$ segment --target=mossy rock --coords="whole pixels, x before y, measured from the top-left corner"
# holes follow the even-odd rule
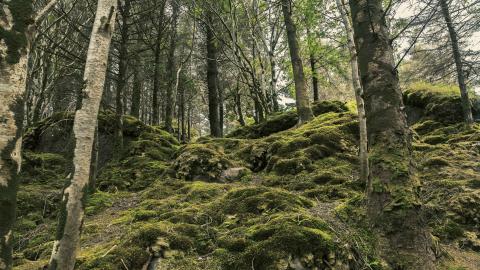
[[[457,123],[463,121],[463,113],[461,103],[460,92],[457,87],[445,85],[422,83],[416,83],[409,86],[403,94],[403,99],[406,106],[418,108],[422,111],[421,119],[429,119],[443,123]],[[475,115],[479,114],[478,108],[474,107],[472,109]],[[476,102],[473,96],[472,98],[472,103]]]
[[[299,173],[305,170],[312,170],[311,161],[305,157],[296,157],[298,158],[284,159],[280,159],[276,161],[272,168],[274,172],[275,172],[279,175],[283,175],[287,174],[294,175]]]
[[[427,136],[423,138],[423,142],[428,144],[433,145],[444,143],[448,141],[448,137],[447,137],[444,135],[430,135],[432,136]]]
[[[234,189],[230,191],[216,204],[212,205],[213,213],[226,215],[243,214],[255,214],[255,215],[268,212],[268,213],[282,211],[292,211],[313,206],[313,203],[309,200],[301,196],[279,189],[263,187],[248,187],[244,188]]]
[[[290,129],[296,126],[298,122],[298,114],[294,111],[287,111],[289,112],[278,113],[271,115],[269,115],[266,121],[259,124],[239,128],[226,136],[230,138],[238,138],[253,139],[265,137],[283,131]],[[347,112],[348,108],[345,103],[338,101],[320,101],[312,104],[312,110],[315,116],[318,116],[327,113],[338,113]]]
[[[265,122],[255,125],[248,126],[240,128],[234,131],[227,135],[227,137],[238,138],[253,139],[258,138],[265,137],[272,134],[289,129],[295,126],[298,122],[298,117],[295,111],[290,111],[283,113],[279,113],[269,116]]]
[[[45,184],[51,186],[51,187],[62,188],[65,182],[67,176],[71,170],[71,162],[62,155],[54,153],[42,152],[35,152],[27,150],[22,153],[23,157],[22,162],[22,169],[20,177],[20,181],[24,184],[30,183],[41,184]]]
[[[336,257],[336,252],[340,253],[326,224],[321,220],[304,214],[286,213],[282,213],[271,217],[267,222],[261,223],[248,227],[243,238],[233,235],[224,236],[219,243],[220,249],[217,249],[214,254],[219,257],[222,263],[223,269],[248,269],[252,268],[259,269],[326,269],[330,263],[333,265],[342,261]]]
[[[180,149],[172,166],[176,173],[176,177],[191,181],[200,180],[216,182],[217,181],[221,181],[222,172],[229,168],[234,164],[218,149],[216,149],[210,145],[206,144],[191,144]]]
[[[318,116],[322,114],[331,112],[338,113],[346,112],[349,110],[346,104],[346,103],[339,101],[334,100],[332,101],[324,101],[316,102],[312,103],[312,111],[315,116]]]
[[[149,157],[143,156],[133,156],[120,161],[117,161],[109,164],[104,168],[102,170],[97,179],[97,189],[104,191],[112,191],[123,190],[138,191],[144,189],[163,177],[169,170],[169,164],[162,161],[156,161]]]

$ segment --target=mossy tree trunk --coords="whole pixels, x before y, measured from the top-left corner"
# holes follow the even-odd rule
[[[439,0],[443,16],[445,20],[448,30],[450,38],[452,50],[453,55],[455,63],[457,76],[457,81],[460,89],[462,109],[463,109],[464,119],[467,125],[473,124],[473,116],[470,102],[466,84],[465,79],[463,68],[463,63],[458,42],[458,36],[453,24],[448,4],[446,0]]]
[[[6,55],[0,55],[1,59],[0,66],[0,98],[1,102],[0,107],[0,269],[12,269],[12,250],[13,238],[12,229],[15,221],[16,199],[17,189],[18,183],[17,179],[21,166],[21,156],[23,112],[23,101],[22,96],[25,90],[25,86],[27,73],[27,56],[26,52],[20,52],[14,63],[6,60]],[[2,40],[0,44],[0,52],[6,52],[6,47]],[[5,28],[2,24],[2,30]],[[0,8],[3,8],[0,3]]]
[[[367,193],[371,193],[371,183],[368,177],[369,173],[368,154],[368,142],[365,109],[363,97],[363,90],[360,79],[357,55],[354,38],[354,34],[348,14],[348,6],[346,6],[344,0],[336,0],[337,7],[341,15],[347,37],[348,47],[350,54],[350,61],[352,77],[352,82],[355,94],[358,115],[359,123],[360,140],[359,145],[360,173],[360,180],[366,183],[367,189],[366,187]]]
[[[364,92],[370,160],[370,178],[372,182],[372,190],[368,195],[368,202],[367,211],[369,219],[378,237],[377,248],[381,257],[387,262],[392,269],[434,269],[434,257],[431,248],[431,237],[421,214],[421,203],[417,194],[419,186],[418,181],[413,174],[411,160],[411,133],[407,125],[398,76],[394,66],[393,51],[390,42],[381,0],[350,0],[355,39],[358,56],[359,69]]]
[[[75,114],[73,130],[75,141],[73,164],[74,170],[70,177],[70,181],[63,192],[56,238],[49,264],[49,270],[73,270],[80,239],[84,216],[84,205],[88,190],[88,185],[90,174],[90,167],[98,113],[104,87],[109,50],[115,19],[117,0],[99,0],[87,55],[84,75],[85,85],[81,107]]]
[[[0,129],[0,269],[12,270],[12,252],[13,236],[12,231],[15,220],[16,210],[16,199],[18,184],[18,175],[21,169],[22,132],[24,117],[24,106],[23,97],[26,87],[29,40],[33,38],[35,33],[35,25],[42,20],[50,9],[56,4],[56,0],[51,0],[38,13],[34,13],[31,0],[0,2]]]
[[[212,20],[207,18],[209,22],[206,26],[206,36],[207,58],[207,77],[208,99],[210,131],[212,137],[222,137],[222,123],[220,123],[219,107],[218,82],[217,47],[215,37],[213,31],[213,24]]]
[[[312,79],[313,95],[313,99],[315,102],[319,101],[319,87],[317,70],[316,65],[316,60],[312,52],[309,57],[311,71],[312,73]]]
[[[300,49],[297,38],[296,27],[293,21],[292,16],[292,5],[291,0],[282,0],[281,2],[284,20],[287,34],[287,38],[289,47],[290,54],[293,70],[294,81],[295,85],[296,101],[296,105],[299,118],[299,123],[300,125],[312,119],[313,115],[310,105],[306,84],[302,60],[300,56]]]

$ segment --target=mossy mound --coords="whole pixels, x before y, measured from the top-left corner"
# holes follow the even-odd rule
[[[270,116],[265,122],[255,125],[242,127],[228,134],[227,137],[232,138],[254,139],[268,136],[269,135],[295,127],[298,122],[298,114],[294,111],[287,112],[279,113]],[[339,101],[320,101],[312,104],[312,110],[315,116],[330,112],[334,112],[339,113],[348,111],[347,105]]]
[[[77,269],[120,269],[125,266],[134,269],[155,265],[169,269],[212,269],[250,269],[252,265],[256,269],[290,269],[294,267],[315,268],[324,269],[329,265],[333,267],[340,267],[349,263],[349,252],[339,243],[338,239],[325,221],[311,214],[309,210],[315,203],[301,196],[274,188],[199,182],[185,182],[178,179],[157,184],[142,192],[142,202],[133,207],[120,212],[118,217],[111,222],[112,226],[124,227],[121,234],[99,246],[89,245],[93,237],[86,233],[84,239],[87,248],[83,249],[77,264]]]
[[[412,123],[416,122],[420,119],[430,119],[438,122],[447,123],[457,123],[463,121],[463,115],[461,103],[460,93],[457,87],[424,83],[416,83],[411,85],[410,85],[403,95],[404,103],[410,109],[408,113]],[[473,106],[473,114],[479,116],[480,114],[480,108]],[[472,104],[477,104],[477,97],[471,96]]]
[[[170,135],[155,127],[146,127],[125,145],[125,152],[120,160],[113,161],[103,168],[97,180],[100,190],[87,199],[85,227],[76,269],[144,269],[148,266],[154,269],[260,269],[383,269],[381,261],[376,258],[375,238],[366,221],[364,183],[358,181],[358,126],[355,114],[343,111],[323,113],[308,123],[294,129],[290,128],[257,138],[201,138],[193,144],[182,146]],[[478,123],[468,130],[462,123],[447,123],[430,118],[414,124],[414,153],[417,174],[424,186],[419,190],[421,200],[425,203],[425,213],[433,234],[442,247],[458,245],[460,252],[474,252],[479,246],[479,189],[480,127]],[[61,156],[30,157],[32,161],[26,171],[32,174],[33,182],[26,179],[21,196],[23,203],[17,233],[21,240],[16,247],[16,264],[27,270],[32,265],[40,267],[47,263],[55,230],[54,205],[47,204],[45,216],[41,197],[34,195],[54,190],[59,194],[61,188],[47,187],[41,183],[50,183],[48,175],[60,173]],[[226,170],[248,167],[251,171],[236,180],[225,181],[222,175]],[[31,193],[35,204],[26,199]],[[34,185],[36,179],[43,190]]]
[[[59,112],[35,124],[27,130],[23,138],[23,147],[25,149],[37,152],[44,152],[60,154],[70,158],[73,152],[74,145],[73,130],[74,113],[70,112]],[[116,150],[114,145],[115,139],[115,113],[108,111],[101,111],[98,116],[98,132],[99,159],[98,166],[101,168],[108,163]],[[163,142],[158,140],[158,137],[168,138],[170,144],[179,144],[174,142],[175,138],[165,135],[166,132],[157,127],[148,126],[132,116],[123,116],[123,145],[128,145],[130,142],[138,140],[140,136],[144,136],[144,139],[158,143],[164,146]],[[154,134],[152,139],[147,134]]]
[[[180,149],[172,166],[178,178],[185,179],[189,181],[201,180],[208,181],[222,181],[222,173],[233,165],[231,161],[226,157],[220,148],[205,144],[190,144]]]
[[[126,190],[137,191],[143,189],[150,185],[156,180],[161,179],[165,173],[169,172],[169,163],[172,159],[179,146],[178,142],[172,135],[165,131],[153,127],[149,127],[138,135],[137,139],[129,142],[126,147],[124,155],[120,160],[116,160],[109,163],[102,169],[98,177],[97,184],[98,189],[104,191]]]
[[[471,128],[467,128],[463,123],[446,124],[432,120],[425,120],[414,125],[413,129],[416,133],[414,145],[415,154],[420,178],[423,184],[421,197],[426,207],[426,212],[434,233],[443,243],[463,242],[468,232],[480,232],[479,222],[480,218],[479,212],[480,200],[477,183],[480,183],[480,177],[478,163],[480,156],[480,125],[475,123]]]

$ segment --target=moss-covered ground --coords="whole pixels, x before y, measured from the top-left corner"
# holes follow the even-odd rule
[[[300,127],[295,127],[296,116],[293,111],[276,115],[261,125],[243,128],[222,139],[202,138],[191,144],[180,146],[172,136],[158,128],[137,124],[132,129],[137,131],[129,142],[121,160],[111,160],[99,173],[96,192],[89,196],[80,253],[77,263],[77,269],[147,269],[198,269],[384,269],[382,262],[378,259],[373,245],[375,236],[369,230],[364,217],[364,183],[359,182],[357,153],[358,135],[356,115],[343,104],[336,102],[324,102],[315,106],[315,119]],[[440,269],[479,269],[480,245],[480,124],[468,129],[457,121],[438,121],[431,115],[426,115],[413,125],[416,174],[423,183],[421,194],[427,219],[432,229]],[[29,151],[24,152],[25,162],[20,193],[15,253],[16,269],[40,269],[47,263],[52,244],[56,220],[56,205],[69,165],[68,158],[58,154]]]

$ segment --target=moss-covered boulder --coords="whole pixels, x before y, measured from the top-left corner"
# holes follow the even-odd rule
[[[294,111],[289,111],[287,112],[277,113],[269,116],[267,120],[259,124],[242,127],[228,134],[227,137],[234,138],[239,138],[252,139],[265,137],[272,134],[292,128],[298,123],[298,114]],[[312,110],[315,116],[331,112],[339,113],[348,111],[347,105],[339,101],[320,101],[312,104]]]
[[[418,83],[414,83],[409,86],[403,94],[404,103],[407,107],[407,115],[410,123],[412,124],[417,122],[421,119],[430,119],[438,122],[447,123],[463,122],[463,115],[460,94],[458,87],[440,84]],[[475,116],[480,116],[480,108],[473,106],[472,109]],[[471,96],[472,104],[477,104],[478,97],[474,97],[473,92]]]
[[[97,186],[99,190],[106,191],[127,190],[136,191],[141,190],[152,184],[154,181],[159,180],[170,170],[170,162],[173,158],[179,146],[178,142],[172,135],[165,131],[153,127],[149,127],[140,133],[136,139],[129,142],[126,147],[123,157],[119,160],[113,160],[100,170],[97,182]]]
[[[180,149],[174,162],[172,167],[175,172],[177,177],[191,181],[199,180],[210,181],[221,181],[223,172],[233,166],[232,162],[228,159],[222,151],[222,149],[215,148],[214,146],[206,144],[191,144]]]

